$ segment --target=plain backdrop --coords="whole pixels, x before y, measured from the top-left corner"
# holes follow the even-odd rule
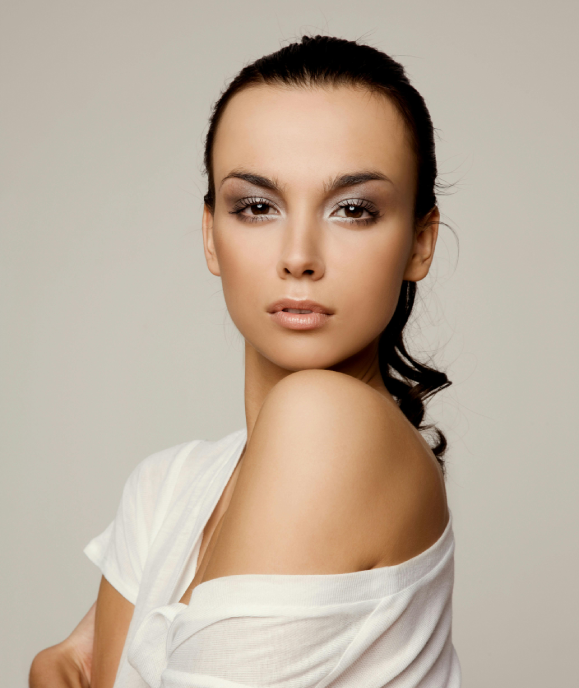
[[[203,257],[200,223],[205,186],[201,157],[209,110],[222,89],[243,65],[309,32],[364,40],[401,61],[429,106],[438,134],[437,148],[441,179],[455,186],[439,200],[444,220],[432,273],[419,286],[421,297],[409,335],[413,352],[445,369],[454,384],[431,404],[430,413],[450,439],[447,484],[457,543],[453,633],[466,688],[576,686],[578,587],[577,352],[579,99],[577,92],[579,5],[561,0],[411,1],[332,0],[160,1],[2,0],[0,5],[1,83],[1,462],[1,684],[24,687],[34,654],[66,637],[95,599],[101,574],[81,551],[114,517],[125,480],[137,463],[153,452],[193,439],[216,439],[244,426],[242,338],[227,315],[219,279],[209,273]]]

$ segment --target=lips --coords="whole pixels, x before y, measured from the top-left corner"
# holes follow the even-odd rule
[[[333,314],[333,310],[329,308],[309,299],[296,299],[284,298],[270,305],[267,309],[269,313],[276,313],[280,311],[296,311],[306,311],[328,315]]]

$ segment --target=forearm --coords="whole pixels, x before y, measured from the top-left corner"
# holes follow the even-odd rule
[[[82,672],[64,642],[43,650],[35,656],[30,669],[29,678],[29,688],[91,688],[87,678]]]

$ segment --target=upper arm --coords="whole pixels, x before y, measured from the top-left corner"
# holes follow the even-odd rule
[[[98,566],[103,575],[101,581],[96,606],[93,652],[93,688],[107,688],[113,685],[139,590],[151,543],[163,518],[168,496],[170,496],[182,463],[178,458],[191,443],[186,443],[152,454],[140,462],[132,471],[125,483],[115,518],[103,532],[88,543],[84,550],[89,559]]]
[[[100,584],[96,607],[92,668],[91,688],[112,688],[115,679],[127,634],[135,606],[119,593],[103,576]]]
[[[235,490],[202,580],[239,573],[317,574],[346,572],[399,563],[418,554],[436,541],[446,526],[446,504],[443,485],[434,457],[425,457],[425,449],[397,407],[359,380],[334,371],[312,370],[292,374],[276,385],[265,400],[248,443]]]
[[[188,444],[173,447],[151,455],[140,462],[132,471],[125,482],[115,517],[105,530],[89,542],[84,549],[85,554],[98,567],[109,583],[115,587],[126,599],[135,605],[151,544],[162,522],[182,461],[178,460],[182,450],[187,448]]]

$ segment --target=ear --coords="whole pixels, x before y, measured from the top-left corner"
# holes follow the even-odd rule
[[[208,268],[213,275],[220,276],[220,270],[215,247],[213,229],[214,216],[212,212],[206,204],[204,204],[202,222],[202,228],[205,256]]]
[[[438,233],[440,218],[440,214],[436,205],[420,222],[416,229],[413,243],[411,251],[402,280],[412,281],[416,282],[422,280],[428,273],[433,259]]]

